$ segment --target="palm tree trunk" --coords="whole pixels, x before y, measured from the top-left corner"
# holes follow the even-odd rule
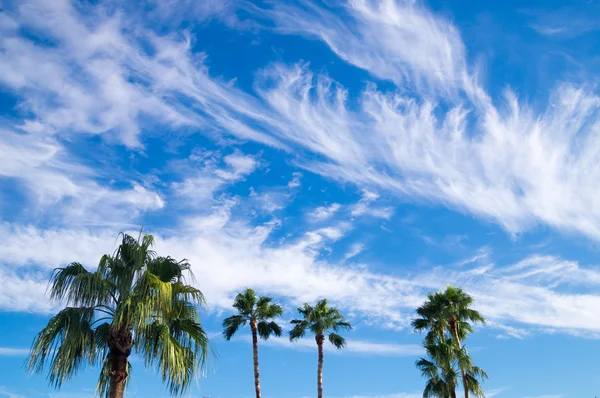
[[[450,398],[457,398],[456,395],[455,387],[453,385],[450,392]]]
[[[319,335],[315,338],[317,343],[318,349],[318,375],[317,379],[318,387],[318,398],[323,398],[323,380],[322,376],[323,362],[323,351],[324,335]]]
[[[451,319],[450,324],[453,338],[459,350],[463,349],[462,348],[458,333],[458,327],[456,321],[452,320]],[[460,366],[460,369],[462,378],[462,382],[464,390],[464,396],[465,398],[469,398],[469,390],[468,386],[466,382],[466,374],[465,370],[463,366]]]
[[[250,323],[251,327],[252,334],[253,350],[254,377],[255,383],[255,388],[256,398],[261,398],[260,381],[259,371],[258,354],[258,346],[257,325],[256,320],[252,319]]]
[[[109,338],[108,340],[111,365],[109,393],[109,398],[123,398],[125,390],[125,385],[128,374],[127,370],[128,364],[128,358],[130,354],[133,343],[131,332],[113,332],[112,329],[109,333]]]

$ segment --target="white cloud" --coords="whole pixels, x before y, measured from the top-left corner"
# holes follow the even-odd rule
[[[156,232],[156,251],[179,258],[188,258],[191,262],[199,284],[213,309],[229,309],[234,295],[247,286],[278,297],[293,306],[326,297],[362,322],[385,328],[408,328],[415,308],[422,303],[427,292],[442,289],[449,283],[464,288],[475,297],[477,307],[501,335],[523,338],[531,332],[564,333],[587,337],[597,337],[600,333],[600,320],[595,309],[600,305],[600,296],[595,293],[600,284],[599,269],[552,257],[530,257],[513,265],[499,267],[488,257],[481,262],[424,269],[420,273],[403,275],[396,272],[394,276],[373,272],[367,267],[350,267],[325,261],[321,257],[322,251],[344,236],[350,226],[342,224],[309,231],[299,237],[273,245],[269,239],[281,222],[271,222],[255,226],[230,215],[235,203],[227,203],[208,214],[199,215],[188,222],[190,227],[181,226],[177,235]],[[0,266],[1,278],[10,282],[0,294],[0,309],[9,310],[43,312],[52,311],[52,305],[43,297],[49,271],[22,271],[21,265],[36,263],[46,267],[79,259],[93,266],[103,253],[112,252],[112,246],[117,231],[104,230],[89,237],[84,230],[43,231],[34,228],[24,229],[8,226],[0,230],[0,239],[7,242],[22,242],[19,247],[20,257],[8,251],[9,262]],[[85,243],[78,253],[72,251],[74,237]],[[55,253],[46,259],[38,253]]]
[[[343,9],[332,10],[310,0],[302,5],[295,3],[277,3],[272,10],[263,11],[275,21],[277,30],[284,33],[308,35],[324,42],[341,58],[350,63],[367,70],[379,78],[392,80],[398,85],[413,85],[422,90],[426,88],[446,94],[455,93],[457,89],[465,89],[469,94],[478,91],[468,70],[464,45],[457,29],[448,21],[433,14],[418,2],[407,0],[386,0],[380,1],[353,0],[341,2]]]
[[[4,288],[0,290],[0,309],[12,312],[24,312],[51,313],[57,309],[57,305],[49,300],[46,294],[50,273],[37,271],[19,272],[11,267],[0,263],[0,278],[3,282]]]
[[[0,357],[5,357],[20,356],[24,356],[28,355],[30,349],[26,348],[22,348],[4,347],[0,347]]]
[[[327,352],[341,354],[352,354],[376,356],[417,356],[423,354],[423,349],[421,345],[407,344],[400,344],[363,341],[347,338],[347,345],[342,349],[338,349],[327,342],[323,347]],[[278,347],[306,351],[316,350],[316,344],[313,338],[305,338],[292,342],[285,338],[272,338],[265,341],[261,341],[261,345],[266,346]],[[251,342],[250,336],[244,336],[243,341]]]
[[[73,223],[109,223],[117,221],[123,223],[133,219],[142,212],[160,209],[166,206],[163,198],[157,193],[143,186],[137,181],[123,181],[132,188],[125,189],[108,187],[97,182],[96,179],[103,171],[96,171],[82,165],[65,151],[64,147],[53,138],[4,130],[0,136],[0,150],[3,154],[0,164],[0,178],[16,179],[29,194],[31,210],[38,208],[40,213],[51,208],[51,214],[56,218]],[[103,172],[109,174],[109,170]]]
[[[433,102],[416,99],[401,93],[384,94],[373,87],[367,87],[360,100],[361,110],[352,113],[346,105],[346,91],[327,77],[315,77],[303,66],[284,67],[279,65],[265,72],[273,77],[274,83],[259,93],[294,129],[287,138],[327,158],[323,163],[305,160],[302,164],[311,171],[361,185],[374,186],[414,200],[433,200],[498,222],[511,232],[518,233],[540,222],[562,229],[574,230],[599,239],[600,208],[594,205],[600,182],[595,179],[596,159],[600,150],[599,128],[600,98],[591,92],[566,85],[557,86],[545,112],[536,113],[510,93],[505,94],[506,106],[498,108],[491,105],[479,106],[473,111],[458,104],[442,112]]]
[[[349,249],[344,256],[344,259],[347,260],[356,256],[361,253],[364,249],[365,247],[363,244],[359,243],[353,243],[350,247]]]
[[[129,28],[126,14],[109,15],[102,7],[88,10],[93,17],[85,18],[66,2],[30,1],[22,5],[19,12],[7,12],[3,23],[9,34],[2,36],[1,82],[18,93],[25,107],[35,115],[24,127],[32,131],[66,135],[76,132],[117,134],[120,140],[130,146],[141,145],[139,133],[146,119],[175,128],[185,125],[225,133],[291,151],[297,147],[319,156],[298,157],[298,163],[309,170],[337,179],[383,190],[417,201],[433,201],[495,221],[514,234],[540,223],[600,239],[600,210],[594,197],[600,189],[598,155],[600,151],[599,127],[600,99],[593,91],[564,84],[556,87],[545,109],[527,105],[508,92],[503,100],[493,102],[475,82],[459,32],[451,23],[412,1],[350,1],[344,6],[350,20],[309,1],[305,6],[278,4],[263,14],[275,20],[278,31],[305,34],[324,40],[340,57],[398,85],[398,91],[381,92],[373,85],[368,85],[356,104],[348,105],[348,91],[329,77],[312,75],[306,66],[271,65],[259,77],[255,88],[260,99],[241,91],[233,85],[211,78],[200,56],[192,54],[190,37],[158,36],[135,21],[135,36]],[[42,46],[18,35],[16,26],[29,26],[59,42],[60,46]],[[160,198],[141,185],[130,192],[130,199],[142,203],[145,209],[164,206]],[[412,96],[412,84],[433,88],[424,98]],[[51,175],[59,180],[56,186],[74,190],[76,185],[63,177]],[[458,91],[468,94],[444,98],[438,106],[438,94]],[[382,208],[372,212],[376,217],[389,218],[392,209]],[[53,144],[46,144],[35,153],[50,156]],[[141,35],[153,51],[145,51],[135,39]]]
[[[393,394],[388,394],[380,395],[382,394],[368,395],[356,395],[345,397],[346,398],[420,398],[422,397],[422,393],[395,393]]]
[[[298,172],[295,172],[294,171],[292,180],[290,180],[288,184],[288,188],[293,189],[293,188],[297,188],[301,186],[301,181],[302,174]]]
[[[392,207],[378,207],[370,205],[379,198],[379,194],[375,192],[367,190],[363,190],[363,194],[361,199],[355,204],[351,206],[351,216],[360,216],[365,215],[377,218],[388,219],[392,216],[394,211]]]
[[[305,161],[304,166],[323,175],[391,191],[414,200],[434,201],[496,221],[514,234],[541,223],[565,230],[575,230],[596,239],[600,238],[600,212],[595,199],[600,183],[595,177],[600,166],[595,160],[600,152],[599,124],[600,100],[592,89],[563,84],[555,87],[545,109],[522,102],[510,91],[494,105],[466,68],[463,44],[455,27],[445,20],[435,16],[415,2],[386,0],[379,2],[357,1],[347,2],[346,11],[354,18],[349,23],[336,13],[311,2],[304,6],[279,4],[266,13],[274,19],[280,31],[307,34],[323,40],[341,57],[380,76],[397,82],[398,92],[382,93],[373,85],[368,85],[359,101],[359,107],[347,105],[347,90],[326,76],[314,77],[305,65],[288,67],[275,65],[265,71],[268,88],[258,89],[261,95],[293,129],[283,129],[280,133],[286,138],[328,159],[321,163]],[[444,93],[458,87],[468,94],[466,99],[456,95],[439,105],[435,96],[415,97],[411,95],[410,83],[419,82],[419,76]],[[404,82],[405,66],[410,72],[410,82]]]
[[[339,203],[334,203],[329,206],[320,206],[316,208],[307,215],[310,221],[319,222],[327,220],[334,216],[342,207]]]
[[[176,196],[185,199],[186,206],[193,208],[209,208],[215,194],[222,189],[243,179],[258,167],[258,162],[253,156],[245,155],[238,151],[223,157],[218,153],[203,151],[199,152],[195,151],[186,161],[179,161],[175,167],[184,180],[172,183],[172,188]]]
[[[5,387],[1,386],[0,387],[0,395],[5,397],[8,398],[28,398],[23,395],[18,394],[13,392]]]
[[[566,396],[563,394],[556,394],[554,395],[549,395],[533,396],[523,397],[526,398],[561,398]]]
[[[20,266],[36,266],[48,270],[77,261],[89,267],[96,267],[102,254],[112,254],[118,242],[116,234],[105,229],[101,229],[95,232],[85,228],[56,229],[42,230],[32,226],[23,226],[6,223],[1,223],[0,228],[0,236],[3,243],[0,247],[0,256],[2,264],[9,265],[17,270]]]

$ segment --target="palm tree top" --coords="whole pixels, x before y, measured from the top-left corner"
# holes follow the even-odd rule
[[[302,315],[303,319],[295,319],[290,322],[294,326],[289,333],[290,341],[295,341],[305,336],[306,330],[310,330],[315,336],[322,336],[329,332],[329,340],[336,348],[340,348],[344,347],[346,343],[345,339],[338,335],[337,332],[345,330],[351,330],[352,326],[346,321],[344,317],[337,308],[329,306],[326,298],[318,301],[314,307],[306,303],[301,307],[298,308],[298,312]]]
[[[485,320],[479,312],[471,308],[474,301],[472,297],[466,293],[463,289],[449,286],[445,290],[428,294],[426,302],[416,310],[418,317],[412,321],[413,328],[418,332],[429,329],[431,333],[438,333],[443,330],[447,329],[450,322],[457,322],[459,326],[459,330],[460,338],[463,339],[468,332],[473,332],[470,322],[474,323],[479,322],[485,324]]]
[[[252,288],[247,288],[242,292],[237,294],[234,300],[233,306],[239,313],[223,320],[223,334],[226,340],[230,340],[240,327],[245,325],[249,322],[255,322],[260,338],[267,340],[271,335],[280,336],[282,332],[281,328],[272,320],[283,315],[283,308],[278,304],[273,304],[273,298],[264,296],[258,297]]]

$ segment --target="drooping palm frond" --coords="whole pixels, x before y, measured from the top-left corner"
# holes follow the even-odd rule
[[[83,307],[78,308],[70,307],[64,309],[50,319],[47,326],[37,335],[33,343],[27,365],[29,371],[40,372],[47,360],[51,369],[48,376],[51,385],[58,387],[74,376],[83,364],[95,365],[98,359],[99,350],[97,344],[96,334],[92,326],[94,318],[94,309],[90,307]]]
[[[289,337],[290,341],[295,341],[305,336],[306,330],[309,326],[309,322],[305,320],[292,320],[291,323],[293,326],[289,333]]]
[[[239,329],[241,327],[245,325],[247,321],[242,315],[234,315],[227,318],[223,321],[222,327],[224,328],[223,335],[226,340],[230,340],[233,336]]]
[[[340,349],[346,346],[346,340],[341,336],[337,334],[332,332],[333,333],[329,333],[328,338],[331,344],[337,348],[338,349]]]
[[[178,261],[170,257],[154,257],[147,263],[146,270],[154,275],[164,282],[184,282],[186,273],[191,276],[191,267],[188,260],[184,260]]]
[[[257,325],[258,336],[264,340],[267,340],[271,336],[280,337],[282,333],[282,329],[277,323],[273,321],[269,322],[265,321],[260,321]]]
[[[102,273],[98,272],[89,272],[79,263],[74,262],[63,268],[58,268],[54,270],[50,282],[50,297],[52,300],[65,301],[70,305],[75,306],[84,306],[88,307],[97,306],[107,306],[110,304],[112,287],[109,282],[104,279]]]

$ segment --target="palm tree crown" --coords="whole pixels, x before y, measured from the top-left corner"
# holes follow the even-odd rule
[[[204,364],[209,351],[209,341],[200,323],[196,305],[204,305],[204,297],[199,290],[185,283],[184,273],[192,274],[187,260],[177,261],[170,257],[159,257],[150,249],[154,238],[148,234],[137,239],[121,233],[121,243],[113,255],[104,255],[95,271],[89,271],[76,262],[55,270],[51,279],[50,298],[66,303],[67,307],[54,316],[34,340],[27,364],[31,372],[41,372],[45,365],[49,365],[49,382],[58,388],[84,366],[101,364],[101,371],[97,386],[97,394],[118,397],[123,395],[130,365],[128,359],[133,348],[144,360],[146,366],[155,366],[172,394],[182,394]]]
[[[244,292],[236,295],[233,306],[239,313],[227,318],[223,322],[223,334],[226,340],[230,340],[240,327],[244,326],[249,322],[256,321],[256,325],[258,334],[262,339],[266,340],[272,335],[281,336],[282,329],[273,319],[282,315],[283,311],[282,307],[278,304],[272,304],[272,298],[263,296],[258,299],[253,289],[247,288]]]
[[[328,332],[328,340],[338,349],[345,347],[346,342],[345,338],[336,333],[342,330],[348,330],[352,329],[351,325],[346,321],[337,308],[333,307],[329,307],[326,299],[322,299],[313,307],[306,303],[301,307],[298,308],[298,312],[303,316],[303,319],[295,319],[290,322],[294,326],[289,333],[290,340],[294,341],[305,336],[306,330],[310,330],[316,337],[324,337]]]

